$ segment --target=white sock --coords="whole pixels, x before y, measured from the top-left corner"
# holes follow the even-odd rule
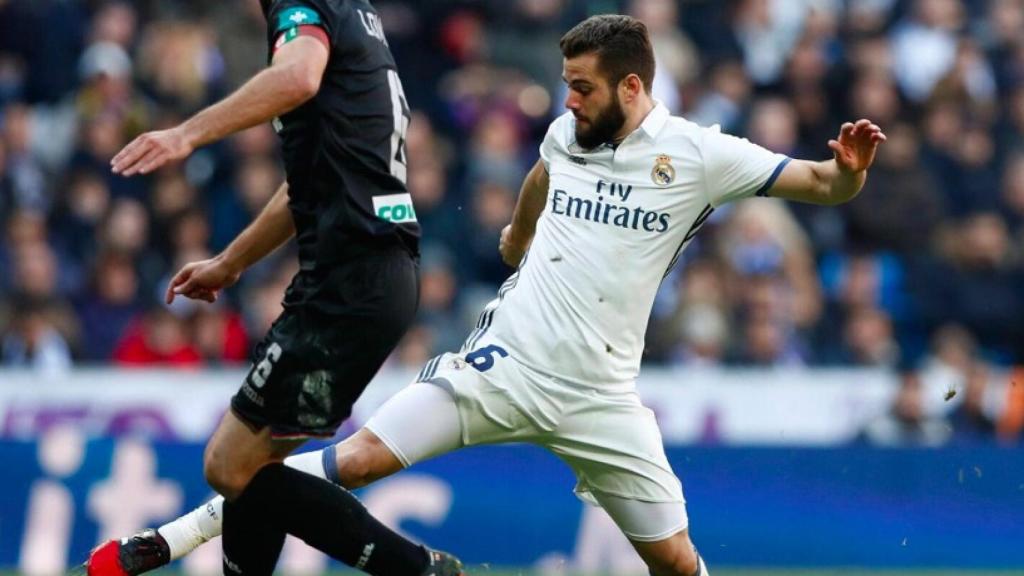
[[[221,495],[215,498],[173,521],[160,527],[158,531],[168,544],[172,561],[185,556],[204,543],[222,534],[223,512],[224,499]],[[284,460],[285,465],[326,480],[326,474],[322,462],[323,458],[322,451],[315,451],[291,456]]]
[[[700,576],[709,576],[709,571],[708,571],[705,563],[701,557],[698,557],[700,568]]]
[[[160,527],[158,531],[168,544],[172,561],[181,558],[209,540],[222,534],[223,510],[224,500],[222,496],[217,496],[211,500],[190,512],[167,524]]]
[[[322,479],[327,479],[323,464],[323,450],[316,450],[318,451],[308,452],[290,456],[284,460],[284,465],[315,476]]]

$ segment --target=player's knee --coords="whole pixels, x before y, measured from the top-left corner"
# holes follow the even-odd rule
[[[208,448],[204,456],[204,476],[211,488],[229,500],[234,500],[243,492],[249,480],[248,476],[233,468],[228,461],[215,449]]]

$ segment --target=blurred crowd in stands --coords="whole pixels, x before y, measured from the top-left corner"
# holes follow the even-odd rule
[[[796,157],[823,160],[841,122],[866,117],[881,125],[889,137],[860,197],[848,205],[823,208],[756,198],[718,209],[662,286],[650,321],[646,361],[655,366],[852,366],[885,368],[908,373],[904,396],[913,399],[915,374],[937,370],[956,374],[969,401],[983,371],[1024,363],[1024,0],[376,0],[414,115],[408,136],[409,184],[423,229],[421,313],[391,363],[411,367],[460,344],[480,309],[510,272],[497,253],[499,231],[510,219],[519,186],[551,119],[564,111],[559,35],[594,12],[626,12],[647,22],[659,62],[654,95],[676,113]],[[0,0],[0,364],[54,372],[85,364],[211,366],[240,364],[276,315],[297,261],[287,249],[252,268],[218,304],[161,303],[170,276],[185,262],[209,256],[223,248],[260,210],[282,179],[273,130],[265,125],[198,152],[186,162],[143,178],[126,179],[110,174],[107,163],[118,149],[141,131],[172,125],[231,91],[266,63],[266,31],[258,0]]]

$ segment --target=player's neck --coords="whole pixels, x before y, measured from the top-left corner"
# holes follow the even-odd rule
[[[616,145],[621,143],[626,137],[640,127],[655,106],[655,102],[650,96],[644,95],[636,100],[632,106],[626,105],[626,121],[623,125],[622,129],[616,134],[612,141]]]

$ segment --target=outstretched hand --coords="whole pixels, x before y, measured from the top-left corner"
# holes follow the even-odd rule
[[[216,301],[220,290],[231,286],[238,280],[240,273],[229,266],[223,259],[215,258],[190,263],[186,265],[174,276],[167,289],[165,299],[167,304],[171,304],[177,295],[196,300],[201,300],[212,303]]]
[[[170,129],[145,133],[139,136],[121,150],[111,161],[112,172],[128,177],[138,174],[147,174],[169,163],[183,159],[189,156],[194,149],[181,129],[176,127]]]
[[[873,163],[878,146],[885,141],[886,137],[880,127],[865,119],[862,119],[855,123],[843,123],[838,140],[830,140],[827,145],[833,151],[836,163],[841,171],[848,172],[859,172],[867,169]]]

